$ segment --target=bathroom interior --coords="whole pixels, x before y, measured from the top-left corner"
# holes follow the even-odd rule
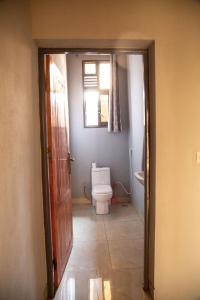
[[[128,202],[132,203],[142,219],[144,215],[144,187],[143,183],[144,159],[145,106],[144,83],[144,63],[142,54],[116,54],[117,66],[117,91],[119,95],[119,120],[121,129],[117,128],[117,132],[108,129],[109,107],[108,101],[109,97],[101,100],[101,107],[104,111],[97,111],[100,107],[89,107],[87,112],[84,98],[84,94],[89,95],[88,100],[89,105],[91,89],[95,96],[96,88],[95,83],[88,83],[84,88],[84,72],[83,74],[84,63],[89,68],[98,65],[100,70],[101,64],[111,64],[111,55],[79,54],[67,54],[67,73],[69,112],[70,145],[70,151],[75,160],[72,164],[71,184],[73,204],[88,204],[92,203],[92,177],[91,169],[96,163],[96,167],[109,167],[111,175],[111,184],[113,195],[112,203],[124,202]],[[103,84],[107,84],[106,89],[111,87],[110,69],[105,67],[99,80],[104,80]],[[103,120],[103,124],[98,124],[98,113]],[[86,121],[88,115],[90,119]]]
[[[87,299],[91,300],[98,299],[112,300],[119,299],[145,299],[143,289],[144,255],[144,186],[145,152],[145,68],[143,53],[128,53],[119,51],[113,54],[101,53],[65,53],[67,69],[66,67],[69,122],[69,138],[70,152],[73,159],[71,166],[71,183],[73,226],[73,246],[63,279],[56,295],[56,300],[65,294],[66,299]]]

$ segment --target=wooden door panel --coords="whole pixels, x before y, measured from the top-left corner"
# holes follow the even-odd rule
[[[69,153],[68,136],[67,111],[66,82],[50,55],[46,55],[46,64],[45,68],[46,72],[46,90],[47,112],[48,144],[48,155],[49,173],[50,195],[51,211],[52,227],[53,252],[54,262],[54,283],[56,289],[60,282],[71,251],[72,243],[72,208],[71,201],[70,178],[70,166]]]

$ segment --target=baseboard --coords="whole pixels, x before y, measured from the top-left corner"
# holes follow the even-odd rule
[[[84,197],[78,197],[76,198],[72,198],[72,204],[76,204],[74,205],[79,204],[91,204],[91,200]]]

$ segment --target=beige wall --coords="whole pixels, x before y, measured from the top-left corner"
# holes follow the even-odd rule
[[[94,38],[109,39],[155,39],[156,105],[156,143],[157,148],[156,159],[156,237],[155,260],[155,294],[157,300],[191,300],[200,298],[200,236],[199,232],[200,224],[200,166],[195,163],[195,154],[200,148],[200,19],[200,2],[196,0],[152,0],[97,1],[87,0],[83,1],[49,0],[32,0],[33,22],[33,37],[39,39],[78,39],[83,38],[90,39]]]
[[[37,75],[37,51],[31,40],[30,21],[30,14],[29,7],[26,0],[7,0],[0,2],[0,115],[1,124],[0,129],[1,144],[0,149],[0,195],[1,195],[0,206],[0,299],[5,300],[44,300],[44,296],[46,284],[46,277],[45,254],[41,179],[39,121]]]

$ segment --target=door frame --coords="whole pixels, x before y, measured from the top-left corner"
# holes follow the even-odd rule
[[[155,83],[154,72],[154,43],[149,48],[144,50],[127,48],[118,48],[116,47],[108,48],[38,48],[39,79],[39,99],[40,121],[41,156],[42,174],[43,202],[44,217],[45,237],[46,254],[47,274],[47,279],[48,297],[53,298],[55,294],[53,272],[53,248],[51,226],[50,201],[49,180],[47,149],[47,136],[46,115],[45,92],[45,80],[44,59],[46,54],[82,53],[81,54],[93,53],[100,54],[104,53],[109,54],[115,53],[134,54],[142,54],[144,58],[144,74],[145,96],[145,192],[144,199],[145,203],[144,208],[144,220],[145,224],[144,229],[144,280],[143,289],[151,294],[152,298],[154,297],[154,260],[155,238],[155,146],[155,98],[154,87]]]

